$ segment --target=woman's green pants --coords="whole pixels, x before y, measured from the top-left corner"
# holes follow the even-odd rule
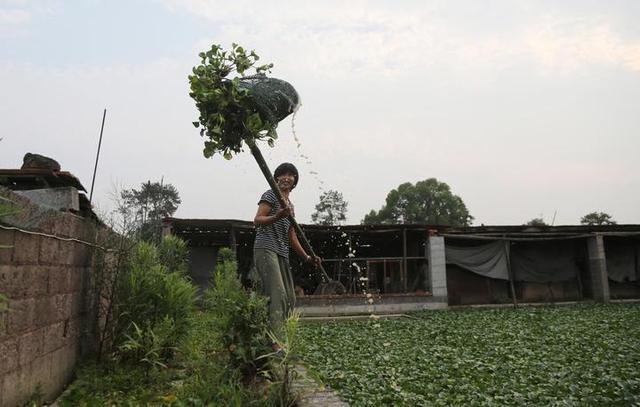
[[[260,289],[261,293],[269,298],[269,313],[271,329],[275,332],[281,332],[284,321],[293,309],[295,305],[295,293],[293,280],[288,260],[285,258],[268,249],[256,248],[254,251],[254,260],[255,266],[261,281],[261,285]]]

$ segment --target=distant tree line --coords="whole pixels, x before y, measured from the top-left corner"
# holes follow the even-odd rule
[[[603,212],[594,211],[583,216],[580,220],[580,225],[613,225],[617,224],[610,214]],[[548,226],[548,224],[544,221],[543,217],[537,217],[530,220],[525,224],[528,226]]]
[[[452,193],[449,185],[434,178],[429,178],[414,184],[407,182],[390,191],[387,195],[385,203],[378,211],[372,210],[362,220],[362,224],[426,224],[456,226],[469,226],[474,218],[470,214],[461,197]]]

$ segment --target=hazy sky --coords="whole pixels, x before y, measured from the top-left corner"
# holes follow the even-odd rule
[[[135,187],[147,180],[164,180],[177,186],[183,201],[176,217],[253,219],[259,195],[268,187],[249,152],[227,161],[218,156],[208,160],[202,157],[202,139],[191,123],[198,115],[188,92],[187,74],[198,61],[197,53],[215,43],[228,47],[233,41],[256,51],[264,61],[276,64],[271,75],[292,82],[303,101],[294,125],[302,146],[297,150],[289,119],[281,123],[276,148],[262,147],[272,168],[282,161],[293,161],[302,173],[299,186],[292,195],[299,220],[307,223],[323,188],[341,190],[349,204],[348,223],[358,223],[370,209],[380,209],[388,192],[402,183],[436,177],[464,199],[477,224],[521,224],[540,215],[549,223],[557,210],[555,224],[577,224],[581,216],[596,209],[608,212],[620,223],[640,223],[640,1],[476,1],[209,1],[199,0],[60,1],[0,0],[0,168],[18,168],[26,151],[52,156],[90,188],[103,107],[108,109],[94,200],[102,211],[111,207],[110,195],[116,186]]]

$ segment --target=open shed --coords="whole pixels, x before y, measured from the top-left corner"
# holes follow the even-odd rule
[[[313,295],[321,280],[316,270],[298,261],[294,253],[290,256],[299,305],[309,313],[394,312],[451,305],[532,302],[551,302],[640,298],[640,225],[574,226],[504,226],[456,227],[418,224],[333,226],[301,225],[314,248],[324,260],[325,268],[331,277],[342,282],[348,293],[340,296]],[[192,278],[201,287],[206,287],[215,266],[218,247],[229,246],[235,251],[239,265],[239,272],[245,283],[250,284],[254,227],[251,222],[235,220],[189,219],[167,218],[165,222],[165,233],[173,233],[186,240],[191,250],[190,267]],[[365,301],[364,292],[373,294],[373,304]]]

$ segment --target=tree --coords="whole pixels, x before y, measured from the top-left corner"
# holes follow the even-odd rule
[[[542,217],[537,217],[539,218],[534,218],[527,222],[526,225],[529,226],[548,226]]]
[[[344,201],[342,193],[334,190],[329,190],[321,194],[319,203],[315,207],[316,211],[311,216],[313,223],[320,225],[337,225],[346,220],[346,215],[348,202]]]
[[[616,224],[616,221],[612,219],[612,216],[604,212],[599,212],[595,211],[587,214],[582,217],[580,221],[581,225],[612,225]]]
[[[386,198],[386,202],[379,211],[373,210],[363,218],[362,224],[369,224],[380,223],[387,224],[402,223],[406,224],[421,223],[456,226],[468,226],[474,219],[469,213],[462,199],[458,196],[453,194],[447,184],[434,178],[430,178],[419,182],[414,185],[409,182],[401,184],[398,188],[389,192]]]
[[[121,191],[120,196],[121,200],[119,204],[118,212],[124,217],[130,217],[133,228],[132,229],[141,239],[159,242],[161,235],[162,219],[173,215],[181,202],[178,191],[173,185],[160,182],[154,182],[149,181],[142,183],[139,190],[133,188]]]

